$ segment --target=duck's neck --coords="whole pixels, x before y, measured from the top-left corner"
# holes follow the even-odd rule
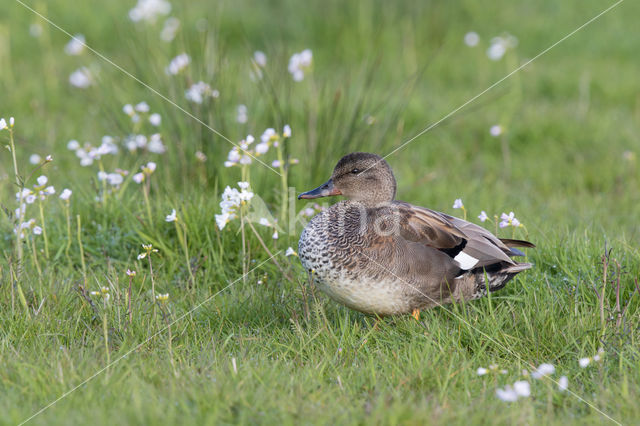
[[[349,198],[347,201],[351,204],[356,204],[366,208],[377,208],[384,207],[390,205],[393,201],[393,199],[389,200],[390,199],[373,199]]]
[[[388,184],[380,185],[371,188],[365,192],[351,195],[347,198],[361,203],[368,207],[380,207],[391,204],[395,198],[396,192],[396,185],[395,180],[391,180]]]

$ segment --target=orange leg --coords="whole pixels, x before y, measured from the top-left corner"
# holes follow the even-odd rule
[[[420,315],[420,309],[416,309],[418,308],[414,309],[413,308],[412,315],[416,321],[419,321]]]

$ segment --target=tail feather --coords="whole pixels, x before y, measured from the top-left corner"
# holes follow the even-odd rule
[[[503,262],[492,266],[492,268],[478,268],[470,271],[471,285],[473,286],[472,299],[483,297],[487,294],[487,286],[490,293],[502,289],[512,279],[519,273],[532,267],[532,263],[520,263],[510,264]]]
[[[516,247],[521,247],[534,248],[536,247],[533,243],[523,240],[500,238],[501,242],[505,244],[506,246],[511,248]]]

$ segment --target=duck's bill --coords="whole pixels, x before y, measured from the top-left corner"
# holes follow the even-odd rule
[[[298,196],[298,199],[312,199],[330,196],[342,195],[341,191],[334,187],[333,181],[330,179],[325,183],[317,188],[303,193]]]

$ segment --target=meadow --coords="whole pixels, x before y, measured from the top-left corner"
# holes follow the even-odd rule
[[[0,16],[0,137],[4,148],[0,163],[0,236],[0,424],[393,424],[640,424],[640,224],[640,79],[640,39],[633,36],[640,5],[629,1],[498,2],[273,1],[223,0],[215,2],[15,0],[6,3]],[[538,246],[526,253],[535,266],[486,299],[423,311],[418,321],[409,315],[377,320],[334,303],[314,288],[295,254],[302,227],[322,206],[295,200],[295,196],[324,182],[341,156],[355,150],[387,155],[399,183],[397,198],[483,224],[503,237],[527,238]],[[499,225],[511,211],[517,219]],[[572,32],[614,5],[579,31]]]

